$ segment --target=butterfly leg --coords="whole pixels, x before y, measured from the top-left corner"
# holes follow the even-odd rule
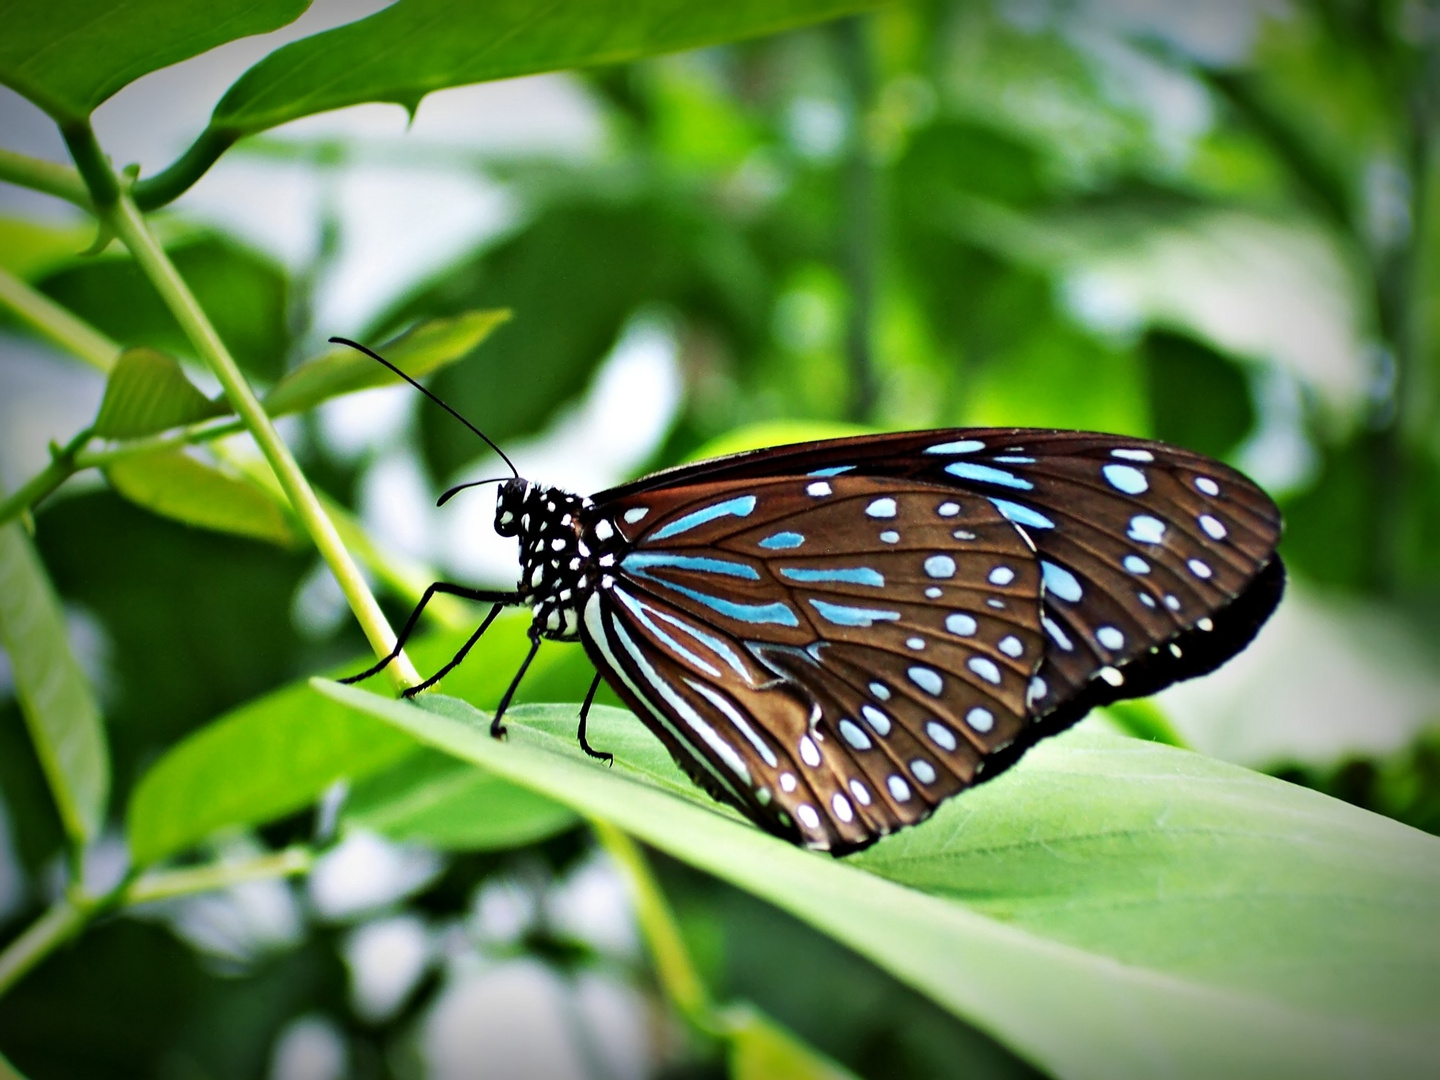
[[[586,695],[580,711],[578,733],[578,740],[583,750],[588,756],[602,761],[608,765],[613,762],[613,754],[594,750],[589,743],[586,736],[586,728],[589,712],[602,677],[597,673]]]
[[[341,679],[340,683],[348,685],[367,679],[377,674],[397,658],[417,624],[419,617],[434,595],[439,594],[452,595],[471,600],[496,602],[497,607],[518,602],[519,594],[498,592],[491,590],[474,590],[461,585],[445,582],[436,582],[428,586],[419,602],[409,616],[390,653],[370,668],[358,674]],[[466,646],[467,651],[473,641]]]
[[[406,688],[401,692],[404,698],[409,699],[436,683],[460,663],[506,605],[502,602],[496,602],[480,626],[461,648],[454,657],[438,671],[418,685]]]
[[[506,730],[501,721],[510,704],[514,694],[540,647],[541,639],[533,624],[529,633],[531,641],[531,647],[498,706],[493,718],[490,731],[493,737],[499,738],[503,736]]]

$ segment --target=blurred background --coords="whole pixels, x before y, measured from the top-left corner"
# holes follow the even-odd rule
[[[1440,353],[1435,349],[1437,5],[1423,1],[937,0],[757,42],[606,69],[444,91],[425,98],[416,115],[379,104],[313,117],[241,143],[164,215],[167,244],[253,381],[266,385],[339,333],[377,345],[418,319],[507,306],[515,317],[431,386],[507,449],[526,477],[587,493],[719,445],[737,427],[773,422],[776,435],[997,423],[1092,429],[1166,439],[1235,463],[1268,489],[1284,508],[1291,591],[1258,642],[1217,675],[1164,692],[1157,702],[1192,746],[1440,832]],[[668,1015],[649,978],[621,881],[578,827],[516,851],[437,850],[348,830],[306,882],[253,884],[103,924],[21,984],[0,1007],[0,1043],[41,1077],[466,1077],[610,1077],[722,1075],[719,1058]],[[231,706],[365,651],[337,588],[314,553],[188,528],[132,507],[96,478],[72,482],[37,515],[37,541],[107,710],[120,798],[163,749]],[[670,862],[659,865],[694,950],[719,997],[747,997],[865,1077],[1019,1076],[1031,1070],[1007,1051],[822,936],[752,898]],[[493,487],[434,508],[434,494],[451,483],[498,474],[493,454],[413,391],[397,387],[342,398],[283,427],[310,475],[390,548],[453,581],[513,585],[516,550],[492,533]],[[93,235],[57,201],[8,188],[0,192],[14,269],[118,340],[187,355],[187,343],[121,253],[76,259]],[[113,160],[155,173],[185,148],[231,81],[278,44],[366,15],[384,4],[320,0],[298,23],[142,78],[99,109],[94,123]],[[0,481],[12,491],[95,414],[104,378],[6,324],[0,327]],[[6,938],[40,911],[57,881],[60,840],[4,667],[0,667],[0,928]],[[8,149],[67,161],[52,123],[9,90],[0,90],[0,132]],[[527,688],[528,700],[579,700],[590,673],[578,648]],[[324,809],[227,842],[239,851],[325,831]]]

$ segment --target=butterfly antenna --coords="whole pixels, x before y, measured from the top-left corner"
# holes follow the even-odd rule
[[[456,494],[463,490],[492,483],[504,483],[508,478],[500,478],[491,478],[457,484],[443,493],[437,501],[436,506],[441,507]]]
[[[502,458],[517,479],[520,475],[515,465],[499,446],[456,410],[416,380],[393,364],[364,345],[349,339],[336,336],[329,339],[331,343],[341,344],[356,350],[368,356],[390,370],[441,407],[462,423]],[[459,488],[455,488],[440,499],[442,503]]]

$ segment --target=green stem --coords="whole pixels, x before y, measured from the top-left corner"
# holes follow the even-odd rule
[[[191,187],[240,136],[239,132],[207,127],[190,147],[172,164],[157,175],[141,180],[135,185],[133,193],[137,206],[147,211],[159,208],[178,197]]]
[[[658,980],[663,991],[678,1011],[700,1030],[713,1035],[723,1035],[727,1026],[724,1016],[715,1009],[685,945],[675,918],[641,848],[630,836],[606,822],[592,819],[591,825],[601,845],[626,877],[635,905],[640,928],[654,963]]]
[[[396,638],[376,600],[294,458],[197,301],[128,196],[122,193],[112,205],[102,210],[104,218],[130,250],[138,265],[151,281],[201,357],[220,382],[229,401],[262,451],[297,515],[329,566],[377,657],[388,655]],[[388,668],[397,687],[413,685],[421,679],[404,653]]]
[[[48,465],[9,496],[0,501],[0,526],[6,525],[13,519],[31,509],[55,490],[76,471],[74,465],[53,457]]]
[[[105,374],[112,368],[121,350],[120,346],[90,325],[4,268],[0,266],[0,303],[42,335]]]
[[[873,334],[879,221],[877,191],[878,177],[866,127],[874,101],[874,79],[865,17],[857,16],[833,24],[839,47],[841,69],[849,89],[854,127],[844,171],[841,199],[844,219],[841,231],[842,261],[849,299],[846,333],[846,350],[850,381],[849,419],[858,422],[872,421],[878,395],[873,349]]]
[[[58,900],[34,923],[0,953],[0,995],[2,995],[46,956],[80,930],[89,916],[89,912],[76,904],[67,896]]]
[[[88,210],[93,210],[93,205],[79,173],[70,167],[30,157],[0,148],[0,180],[55,196]]]
[[[130,906],[220,889],[247,882],[300,875],[308,872],[314,864],[314,853],[304,846],[294,846],[278,852],[234,862],[221,862],[177,870],[152,872],[137,879],[122,893],[121,904]]]

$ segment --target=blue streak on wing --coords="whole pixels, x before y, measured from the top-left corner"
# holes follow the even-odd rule
[[[845,465],[818,469],[805,474],[809,476],[826,477],[830,477],[842,474],[853,470],[855,465]]]
[[[660,641],[678,656],[689,662],[695,667],[713,677],[719,677],[721,671],[687,649],[657,625],[650,615],[654,611],[621,589],[615,588],[613,592],[653,637]]]
[[[885,580],[882,574],[870,567],[855,567],[853,568],[830,568],[816,569],[782,568],[778,572],[788,579],[799,582],[843,582],[883,588]]]
[[[992,497],[990,501],[1003,516],[1014,523],[1044,529],[1051,529],[1055,527],[1054,522],[1032,508],[1006,500]]]
[[[753,684],[753,680],[737,653],[722,639],[706,632],[686,621],[667,612],[656,609],[654,615],[704,644],[725,661],[745,683]]]
[[[767,537],[759,541],[760,547],[772,550],[786,550],[800,547],[804,542],[805,538],[802,534],[790,531],[784,531]]]
[[[785,626],[799,626],[799,621],[795,614],[786,604],[779,602],[767,604],[744,604],[709,595],[669,581],[663,581],[664,587],[695,600],[728,617],[747,623],[773,623]]]
[[[868,627],[879,621],[895,621],[901,618],[900,612],[854,607],[829,603],[812,598],[808,601],[824,619],[836,625],[858,627]]]
[[[627,554],[621,563],[621,567],[637,576],[650,578],[644,571],[653,567],[668,567],[696,572],[723,575],[749,580],[759,580],[759,574],[751,567],[743,563],[707,557],[680,555],[661,552],[638,551]]]
[[[944,471],[959,478],[994,484],[1022,490],[1028,490],[1034,488],[1032,483],[1008,471],[973,462],[957,461],[946,466]]]
[[[650,536],[648,540],[660,540],[674,536],[721,517],[728,516],[746,517],[753,512],[757,501],[754,495],[746,495],[720,502],[685,515],[669,523]]]

